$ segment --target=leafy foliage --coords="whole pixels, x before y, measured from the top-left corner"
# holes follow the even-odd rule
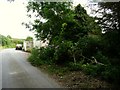
[[[106,33],[104,35],[101,31],[100,25],[104,25],[104,23],[100,23],[99,26],[95,21],[95,18],[91,17],[87,15],[86,11],[80,4],[73,9],[71,5],[71,3],[65,2],[38,2],[32,1],[34,2],[29,2],[27,7],[28,11],[28,12],[32,11],[36,13],[36,18],[32,24],[30,24],[32,25],[28,24],[29,28],[31,25],[33,26],[29,29],[37,32],[36,37],[41,40],[44,41],[48,40],[49,42],[48,46],[38,49],[33,50],[33,51],[29,59],[32,63],[39,66],[39,65],[43,65],[47,64],[54,67],[55,66],[62,67],[60,66],[69,67],[66,69],[73,70],[81,70],[87,73],[88,74],[95,76],[99,75],[103,78],[109,81],[108,79],[109,79],[115,82],[118,82],[120,73],[119,70],[119,58],[120,54],[119,43],[119,34],[118,30],[113,30],[109,32],[106,29]],[[107,12],[103,14],[107,15]],[[110,73],[115,73],[115,75],[114,75]],[[27,16],[32,16],[31,14]],[[111,7],[110,10],[112,11]]]
[[[120,10],[119,12],[120,4],[119,6],[120,2],[104,2],[106,3],[100,2],[102,3],[98,3],[99,7],[99,10],[96,12],[100,13],[100,11],[103,10],[101,13],[102,13],[102,17],[97,17],[99,21],[98,22],[104,30],[105,32],[114,31],[114,30],[117,31],[118,30],[119,32],[120,23],[120,19],[119,21],[120,17]]]
[[[32,37],[28,36],[26,39],[26,41],[32,41],[34,39]]]
[[[1,46],[7,48],[11,48],[15,47],[16,44],[21,43],[22,45],[23,41],[22,39],[14,39],[9,35],[6,37],[2,35],[0,35],[0,42]]]

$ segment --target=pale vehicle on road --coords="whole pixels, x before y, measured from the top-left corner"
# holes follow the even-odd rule
[[[16,46],[16,50],[22,50],[22,44],[17,44]]]

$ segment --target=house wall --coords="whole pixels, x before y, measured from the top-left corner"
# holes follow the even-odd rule
[[[33,43],[33,47],[39,48],[42,47],[46,47],[48,45],[49,41],[47,39],[46,42],[42,43],[44,42],[40,40],[34,40]]]
[[[32,48],[33,48],[33,41],[24,41],[23,44],[23,50],[26,51]]]
[[[48,45],[49,41],[47,39],[46,42],[42,43],[44,42],[40,40],[34,40],[32,41],[24,41],[23,44],[23,50],[26,51],[29,49],[34,48],[46,47]]]

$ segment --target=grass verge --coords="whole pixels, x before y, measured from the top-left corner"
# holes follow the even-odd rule
[[[113,85],[107,82],[100,79],[100,78],[89,76],[91,75],[87,75],[81,71],[69,71],[71,70],[67,67],[62,67],[51,65],[40,65],[38,68],[43,72],[48,74],[48,75],[59,83],[62,87],[69,88],[110,88],[114,87]]]

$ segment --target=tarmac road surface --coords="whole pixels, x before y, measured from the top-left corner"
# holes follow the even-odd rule
[[[2,78],[0,78],[0,82],[2,79],[2,88],[57,88],[61,87],[55,82],[56,81],[52,79],[46,74],[45,74],[39,70],[35,67],[33,66],[27,61],[28,53],[18,50],[12,49],[5,49],[0,51],[0,68],[2,68],[2,74]],[[2,67],[1,66],[2,64]]]

